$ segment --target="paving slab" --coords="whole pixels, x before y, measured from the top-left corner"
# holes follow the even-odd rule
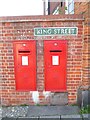
[[[28,112],[27,113],[27,117],[36,116],[55,116],[66,115],[79,114],[79,108],[76,106],[29,106]]]
[[[90,114],[82,114],[83,118],[83,120],[90,120]]]
[[[24,117],[26,116],[28,110],[28,106],[10,106],[8,107],[2,107],[1,112],[2,110],[2,116],[3,118],[8,117],[6,118],[11,118]]]
[[[22,118],[24,117],[20,117],[16,119],[19,120],[39,120],[39,118],[37,117],[28,117]]]
[[[17,118],[12,118],[5,117],[5,118],[0,119],[2,120],[17,120]]]
[[[61,116],[41,116],[40,115],[39,120],[60,120]]]
[[[82,116],[80,115],[61,115],[61,120],[82,120]]]

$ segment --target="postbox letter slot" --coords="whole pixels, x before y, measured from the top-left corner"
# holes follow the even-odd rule
[[[26,50],[28,51],[24,51],[20,50],[19,53],[30,53],[30,51]]]
[[[62,52],[62,50],[50,50],[50,52]]]

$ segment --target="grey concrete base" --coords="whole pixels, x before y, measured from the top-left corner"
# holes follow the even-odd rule
[[[66,115],[79,114],[79,108],[76,106],[29,106],[28,112],[27,115],[28,117],[32,117],[35,116],[33,117],[38,116],[55,116]]]
[[[51,105],[67,105],[68,103],[68,93],[66,92],[64,93],[54,93],[51,95],[50,102]]]
[[[90,105],[90,90],[84,90],[78,89],[77,100],[78,105],[81,107],[87,107],[85,106]]]
[[[90,91],[86,90],[88,91],[82,91],[82,98],[83,106],[86,107],[88,105],[90,105]]]

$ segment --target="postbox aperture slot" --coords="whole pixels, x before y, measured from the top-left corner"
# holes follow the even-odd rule
[[[28,50],[23,51],[25,50],[20,50],[17,52],[22,53],[30,53],[30,51]]]
[[[62,52],[62,50],[50,50],[50,52]]]

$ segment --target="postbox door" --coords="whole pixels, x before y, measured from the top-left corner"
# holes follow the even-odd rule
[[[36,46],[35,41],[30,41],[26,42],[22,41],[24,42],[14,42],[14,53],[15,69],[15,73],[16,85],[16,89],[19,90],[36,90]]]
[[[45,67],[45,90],[54,91],[66,91],[66,57],[67,41],[63,40],[65,41],[61,40],[63,41],[58,40],[57,42],[56,40],[50,41],[46,41],[48,40],[44,41],[44,51]]]

